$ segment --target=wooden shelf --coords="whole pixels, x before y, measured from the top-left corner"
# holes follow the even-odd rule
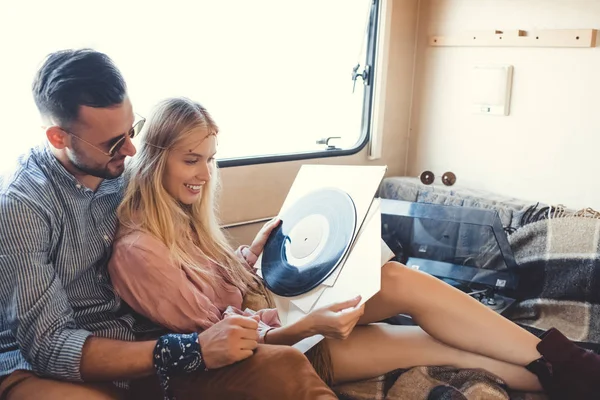
[[[560,29],[558,30],[548,30],[526,31],[521,30],[501,31],[475,31],[453,36],[430,36],[429,43],[433,47],[444,46],[485,47],[568,47],[585,48],[596,47],[596,43],[597,29]]]

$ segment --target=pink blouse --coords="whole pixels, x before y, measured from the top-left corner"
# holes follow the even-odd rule
[[[145,316],[154,322],[174,332],[186,333],[203,331],[230,314],[234,313],[248,315],[256,314],[260,315],[259,331],[263,331],[270,327],[277,327],[281,326],[276,309],[267,309],[256,312],[252,310],[241,310],[243,295],[238,288],[222,279],[220,287],[216,290],[202,279],[201,273],[188,267],[177,265],[170,259],[168,248],[159,240],[149,233],[138,231],[131,231],[115,239],[113,246],[113,254],[108,264],[108,268],[112,282],[119,296],[137,312]],[[249,268],[253,267],[257,257],[249,251],[248,246],[242,246],[235,251]],[[207,268],[220,275],[218,266],[207,260],[199,253],[198,260]]]

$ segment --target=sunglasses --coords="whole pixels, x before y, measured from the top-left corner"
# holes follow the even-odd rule
[[[435,181],[435,176],[433,172],[429,171],[423,171],[419,177],[421,182],[426,185],[430,185]],[[452,172],[447,172],[442,175],[442,183],[446,186],[453,186],[456,181],[456,175]]]
[[[127,133],[123,135],[109,148],[108,152],[87,141],[71,132],[68,131],[61,128],[64,132],[80,140],[94,148],[106,156],[112,158],[122,147],[125,143],[127,136],[131,139],[135,138],[141,131],[145,123],[146,119],[138,115],[139,119],[138,120]]]

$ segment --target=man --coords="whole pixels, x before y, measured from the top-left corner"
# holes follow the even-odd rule
[[[117,224],[116,209],[122,196],[124,161],[137,152],[131,140],[141,129],[144,119],[136,118],[121,73],[105,54],[86,49],[53,53],[47,58],[35,77],[33,95],[46,127],[47,145],[33,149],[21,158],[17,170],[0,184],[0,298],[0,399],[63,399],[67,398],[114,399],[136,394],[136,382],[154,380],[149,386],[157,388],[157,370],[178,398],[245,398],[328,399],[336,397],[317,375],[304,355],[290,347],[257,345],[257,321],[239,316],[225,319],[197,336],[184,335],[162,336],[160,340],[135,341],[137,334],[152,332],[156,327],[135,320],[113,289],[105,266]],[[171,338],[195,349],[185,371],[170,379],[169,372],[178,370],[177,361],[162,356],[178,349],[162,349]],[[157,399],[162,396],[161,390],[153,390]]]

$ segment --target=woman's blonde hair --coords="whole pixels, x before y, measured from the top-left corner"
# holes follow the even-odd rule
[[[161,240],[170,251],[170,256],[177,265],[185,265],[201,272],[210,285],[218,285],[220,276],[216,276],[198,260],[197,251],[201,251],[205,258],[217,264],[221,269],[221,275],[244,292],[253,290],[258,279],[245,268],[240,259],[236,256],[219,225],[216,208],[216,197],[219,185],[218,170],[214,160],[210,166],[211,178],[204,186],[200,200],[188,206],[181,204],[166,191],[163,185],[163,179],[166,163],[170,153],[199,128],[206,131],[208,135],[217,135],[218,127],[206,109],[201,105],[186,98],[179,97],[163,100],[156,106],[140,134],[141,142],[136,155],[128,165],[124,174],[127,184],[124,198],[117,211],[120,223],[125,228],[147,232]]]

